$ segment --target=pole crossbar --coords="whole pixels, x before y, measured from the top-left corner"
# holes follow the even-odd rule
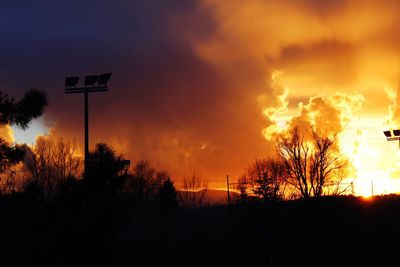
[[[69,88],[65,89],[65,93],[67,94],[82,93],[89,92],[87,93],[96,92],[104,92],[108,91],[108,88],[106,87],[97,87],[95,88]]]

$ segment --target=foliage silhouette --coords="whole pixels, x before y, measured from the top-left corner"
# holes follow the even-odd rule
[[[6,141],[0,138],[0,173],[2,173],[6,170],[12,166],[16,165],[18,163],[23,159],[24,153],[20,146],[8,144]]]
[[[4,92],[0,91],[0,126],[14,124],[25,129],[31,120],[38,117],[42,114],[44,108],[47,104],[47,98],[45,94],[37,90],[30,89],[17,103],[14,98],[10,97]],[[17,164],[23,160],[24,152],[23,148],[18,145],[12,145],[0,137],[0,175],[4,173],[8,169]],[[9,178],[13,178],[13,173],[11,173]],[[12,181],[13,179],[8,179],[8,181]]]
[[[40,91],[32,89],[31,88],[17,103],[14,98],[10,97],[4,92],[0,91],[0,124],[14,124],[25,129],[28,125],[31,120],[36,118],[42,115],[44,108],[48,104],[46,95]]]
[[[104,143],[99,143],[94,150],[89,153],[89,165],[87,169],[87,173],[85,176],[86,182],[90,189],[96,191],[108,191],[115,192],[120,189],[123,185],[126,179],[127,175],[127,170],[125,164],[124,165],[125,159],[123,154],[117,155],[115,150]]]
[[[176,189],[172,180],[168,177],[162,184],[161,188],[159,189],[157,201],[158,201],[158,206],[162,209],[169,211],[167,210],[173,210],[177,208],[178,208],[179,204],[177,198],[177,193]]]
[[[150,162],[142,160],[136,163],[133,167],[131,175],[127,179],[127,181],[124,187],[124,192],[130,194],[133,202],[136,205],[152,205],[158,201],[159,202],[163,197],[167,197],[167,201],[171,201],[168,205],[174,205],[174,200],[172,199],[175,195],[176,200],[175,188],[170,178],[168,173],[164,171],[158,171],[150,166]]]
[[[269,158],[268,159],[256,160],[248,169],[246,174],[243,178],[242,183],[247,186],[246,190],[250,190],[253,195],[261,199],[265,202],[280,200],[284,197],[284,171],[285,171],[283,163],[279,159]],[[244,196],[242,191],[242,193],[242,199]]]

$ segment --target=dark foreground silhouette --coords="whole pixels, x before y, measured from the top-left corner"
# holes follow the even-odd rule
[[[160,205],[134,205],[130,194],[116,194],[77,192],[60,196],[50,202],[36,197],[32,192],[25,192],[0,197],[0,266],[349,266],[384,266],[392,262],[397,262],[400,218],[400,197],[396,196],[377,197],[372,201],[366,201],[360,198],[350,197],[330,197],[300,201],[279,202],[271,204],[250,204],[227,207],[223,206],[204,207],[196,210],[173,208]]]

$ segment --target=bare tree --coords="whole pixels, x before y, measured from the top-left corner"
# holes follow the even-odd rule
[[[280,160],[273,158],[268,158],[270,159],[256,160],[253,165],[248,168],[248,179],[249,179],[252,192],[257,196],[261,197],[265,202],[268,201],[281,199],[283,196],[284,183],[283,182],[284,166]]]
[[[79,166],[80,159],[75,155],[76,149],[75,141],[64,141],[61,137],[55,141],[53,139],[46,137],[42,137],[37,139],[33,148],[30,153],[26,153],[25,165],[30,181],[39,185],[47,195],[51,196],[53,193],[57,185],[61,182],[65,182],[67,178],[73,178],[78,176]]]
[[[347,159],[341,156],[336,145],[336,141],[337,139],[335,135],[329,136],[324,136],[321,134],[314,131],[313,134],[314,152],[311,161],[311,171],[310,175],[312,192],[314,196],[319,196],[324,194],[324,188],[328,185],[336,185],[332,193],[337,194],[341,193],[341,186],[342,182],[345,177],[348,163]]]
[[[285,194],[285,189],[286,187],[284,179],[285,170],[285,166],[279,158],[269,158],[265,159],[256,159],[255,162],[248,167],[246,173],[239,178],[235,188],[239,193],[235,200],[239,203],[244,203],[251,199],[257,201],[261,200],[265,202],[278,200],[283,198]]]
[[[348,164],[346,159],[339,153],[337,146],[337,135],[326,135],[313,131],[309,140],[306,140],[304,132],[300,132],[298,128],[294,128],[288,135],[280,137],[277,142],[277,150],[285,167],[285,181],[296,189],[299,195],[304,198],[308,198],[314,196],[320,196],[326,194],[324,190],[328,184],[336,182],[339,186],[345,176]]]
[[[69,141],[65,141],[61,138],[59,138],[56,143],[54,148],[55,152],[54,164],[57,172],[58,177],[63,181],[69,178],[77,177],[79,171],[80,161],[75,154],[76,154],[76,144],[75,140]]]
[[[183,191],[180,193],[179,198],[180,205],[185,208],[190,208],[197,209],[207,205],[208,201],[206,194],[207,194],[208,184],[206,180],[194,172],[190,177],[185,177],[183,183]]]

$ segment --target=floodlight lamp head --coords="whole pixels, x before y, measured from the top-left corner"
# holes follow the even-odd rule
[[[391,133],[391,131],[389,130],[387,131],[385,131],[383,132],[386,137],[388,138],[392,136]]]
[[[65,84],[66,87],[76,87],[77,82],[78,84],[79,78],[80,77],[66,77]]]
[[[95,86],[96,82],[97,82],[98,76],[96,75],[89,75],[85,77],[85,87],[90,86]]]
[[[100,87],[105,87],[107,86],[107,82],[110,80],[112,73],[105,73],[100,75],[99,76],[98,83]]]
[[[400,135],[400,130],[398,129],[394,130],[393,131],[394,136],[399,137]]]

